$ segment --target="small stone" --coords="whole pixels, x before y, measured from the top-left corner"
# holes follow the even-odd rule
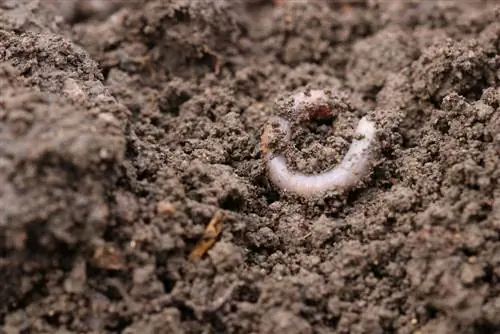
[[[106,160],[109,159],[110,155],[110,153],[108,149],[104,148],[102,148],[99,152],[99,156],[102,160]]]
[[[172,215],[176,210],[174,206],[174,205],[169,202],[165,201],[159,201],[157,204],[157,212],[159,215],[163,215],[168,216]]]

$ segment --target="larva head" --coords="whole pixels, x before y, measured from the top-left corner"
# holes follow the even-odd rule
[[[300,122],[303,121],[309,121],[310,119],[323,118],[331,117],[333,109],[331,98],[332,97],[323,90],[308,90],[304,92],[300,92],[296,93],[293,97],[293,113],[295,114],[294,119]]]

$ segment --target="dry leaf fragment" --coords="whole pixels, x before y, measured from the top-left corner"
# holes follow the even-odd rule
[[[222,224],[223,214],[221,211],[217,211],[206,227],[202,238],[197,244],[190,254],[188,259],[192,261],[202,257],[206,252],[209,249],[213,246],[217,238],[220,234],[222,230]]]

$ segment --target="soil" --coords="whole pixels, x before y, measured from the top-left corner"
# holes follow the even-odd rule
[[[394,1],[148,0],[0,0],[0,333],[43,333],[500,333],[500,7],[497,1]],[[340,160],[347,149],[358,119],[366,114],[377,122],[378,153],[372,175],[356,190],[332,193],[320,199],[305,199],[282,192],[269,182],[259,147],[261,128],[277,111],[274,101],[306,88],[333,88],[344,107],[333,119],[296,126],[286,157],[291,168],[311,173],[326,170]],[[222,231],[206,254],[189,258],[215,213],[222,212]]]

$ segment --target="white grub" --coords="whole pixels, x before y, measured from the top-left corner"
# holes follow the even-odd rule
[[[274,184],[284,191],[307,197],[311,197],[323,195],[328,191],[346,189],[354,187],[371,171],[373,155],[373,145],[376,135],[376,130],[375,123],[363,117],[359,122],[355,132],[354,139],[342,161],[335,167],[323,173],[311,175],[304,174],[299,172],[293,172],[288,169],[285,158],[283,154],[276,155],[268,146],[271,140],[273,128],[269,124],[264,131],[261,140],[264,155],[267,161],[267,169],[269,177]],[[278,125],[277,130],[285,135],[284,140],[288,141],[290,138],[291,128],[289,120],[279,117],[272,122]],[[309,104],[319,100],[323,100],[325,96],[318,93],[311,94],[314,101],[305,101],[303,92],[298,100],[302,103],[295,102],[293,107],[300,107],[300,105],[305,103]],[[300,108],[293,111],[300,112]]]

